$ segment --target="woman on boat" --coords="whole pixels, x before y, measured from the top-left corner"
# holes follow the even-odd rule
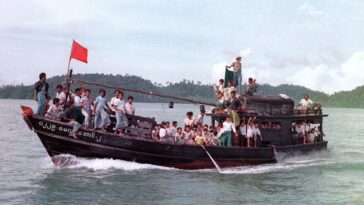
[[[221,145],[224,146],[232,146],[232,137],[231,133],[233,132],[236,136],[237,134],[236,129],[234,124],[232,123],[230,115],[229,117],[228,115],[223,123],[223,126],[220,137],[221,141]]]

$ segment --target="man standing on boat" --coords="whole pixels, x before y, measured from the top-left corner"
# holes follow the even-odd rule
[[[239,95],[241,95],[241,90],[242,72],[241,58],[242,57],[238,56],[236,57],[236,61],[231,64],[230,66],[228,65],[226,66],[227,70],[229,68],[233,68],[233,81],[235,88],[238,92]]]
[[[49,86],[47,82],[46,81],[46,74],[44,73],[40,73],[39,76],[39,81],[35,83],[34,88],[34,98],[38,105],[37,109],[36,114],[43,116],[45,115],[46,110],[47,102],[49,98],[48,92]]]

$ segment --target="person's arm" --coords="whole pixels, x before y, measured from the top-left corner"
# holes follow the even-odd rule
[[[235,62],[233,62],[230,66],[228,65],[227,64],[226,68],[230,68],[234,66],[235,64]]]

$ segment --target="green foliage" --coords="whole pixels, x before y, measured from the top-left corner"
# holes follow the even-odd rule
[[[99,74],[77,74],[72,77],[76,79],[114,86],[137,89],[155,93],[157,92],[165,94],[213,103],[215,99],[215,97],[212,85],[205,85],[200,82],[191,81],[184,79],[180,82],[176,83],[166,82],[165,85],[155,83],[137,76],[129,75],[121,75]],[[351,107],[364,108],[364,86],[359,87],[352,91],[339,92],[332,95],[328,95],[322,92],[314,91],[302,86],[290,85],[285,84],[277,86],[272,86],[267,84],[258,85],[258,90],[256,94],[261,95],[274,95],[285,94],[291,97],[297,103],[305,93],[309,94],[311,99],[317,102],[321,102],[322,105],[332,107]],[[22,83],[21,85],[5,85],[0,88],[0,98],[23,99],[33,99],[33,85],[24,86]],[[125,97],[132,95],[137,102],[167,102],[170,100],[154,96],[149,96],[141,94],[124,92]],[[65,76],[54,76],[47,80],[50,86],[49,94],[54,98],[56,85],[61,84],[64,80]],[[92,95],[96,98],[99,87],[76,84],[72,84],[71,88],[73,89],[77,87],[83,86],[92,90]],[[107,93],[107,98],[111,98],[114,90],[106,89]],[[246,90],[244,86],[242,90]]]

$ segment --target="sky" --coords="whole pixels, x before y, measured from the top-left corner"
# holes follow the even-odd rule
[[[41,1],[37,0],[0,0],[0,84],[33,84],[37,80],[39,72],[46,72],[48,77],[66,73],[72,40],[75,39],[89,49],[89,63],[85,64],[77,61],[72,61],[71,65],[75,73],[90,73],[125,74],[136,75],[159,83],[176,82],[186,79],[210,84],[215,83],[224,75],[225,65],[230,64],[238,54],[243,57],[243,78],[254,77],[258,83],[267,83],[272,85],[287,84],[300,85],[331,94],[343,90],[350,90],[364,84],[364,0],[315,0],[309,1],[299,0],[235,0],[220,1],[208,0],[164,0],[145,1],[135,0],[125,1],[111,0],[107,1],[85,0],[72,1],[64,0]]]

